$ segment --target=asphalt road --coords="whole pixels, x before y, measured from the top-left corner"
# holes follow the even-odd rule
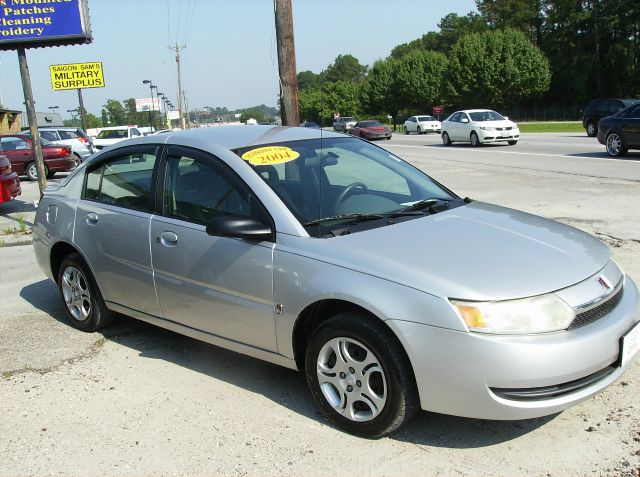
[[[391,437],[375,440],[360,439],[334,430],[313,406],[302,375],[126,318],[104,333],[84,334],[67,326],[56,287],[38,270],[30,246],[0,247],[0,475],[321,475],[596,475],[637,476],[640,471],[640,359],[622,379],[598,396],[558,415],[525,421],[501,422],[466,419],[421,412],[416,419]],[[515,147],[499,145],[474,149],[467,145],[441,146],[439,136],[398,136],[378,144],[409,160],[460,195],[529,211],[579,227],[605,240],[627,273],[640,283],[640,222],[637,207],[640,202],[640,154],[631,154],[624,160],[610,160],[596,140],[579,135],[525,135]],[[24,201],[11,204],[31,218],[28,200],[37,194],[37,184],[25,183]],[[0,217],[12,214],[0,206]]]

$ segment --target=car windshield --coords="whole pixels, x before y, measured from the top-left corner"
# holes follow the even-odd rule
[[[53,144],[52,142],[48,140],[41,136],[40,137],[40,142],[42,146],[47,146]],[[31,138],[31,136],[30,132],[26,132],[22,134],[27,137]]]
[[[343,121],[345,122],[350,121],[355,121],[355,118],[353,117],[343,117],[342,120]]]
[[[472,121],[478,122],[487,121],[501,121],[506,119],[498,113],[494,111],[480,111],[478,112],[470,112],[469,115]]]
[[[289,142],[241,149],[234,151],[251,166],[275,192],[312,236],[325,236],[337,226],[344,227],[353,223],[371,219],[368,227],[390,225],[389,214],[401,215],[404,220],[422,216],[426,213],[418,210],[440,201],[455,201],[457,197],[419,170],[383,149],[356,138],[325,138]]]
[[[431,116],[421,116],[417,117],[418,121],[424,122],[425,121],[436,121],[436,119]]]
[[[96,138],[99,139],[120,139],[127,138],[127,130],[103,130],[98,134]]]
[[[362,128],[373,127],[381,127],[385,126],[379,121],[373,120],[371,121],[363,121],[359,123],[359,126]]]

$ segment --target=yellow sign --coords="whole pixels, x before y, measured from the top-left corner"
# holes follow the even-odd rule
[[[66,64],[54,65],[50,65],[51,82],[54,91],[63,90],[91,88],[97,88],[105,86],[102,66],[102,62],[93,62],[89,63]]]
[[[268,146],[254,149],[243,154],[241,158],[254,165],[270,165],[288,162],[294,160],[299,157],[300,154],[287,147],[281,146]]]

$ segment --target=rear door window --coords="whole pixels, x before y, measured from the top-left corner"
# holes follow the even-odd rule
[[[76,139],[78,135],[77,134],[76,132],[72,131],[68,131],[60,130],[62,131],[58,131],[60,135],[61,138],[66,140],[67,139]]]

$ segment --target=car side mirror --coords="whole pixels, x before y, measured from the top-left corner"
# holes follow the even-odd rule
[[[206,225],[206,233],[211,236],[238,238],[257,242],[267,240],[273,240],[273,232],[270,227],[250,217],[234,215],[227,215],[211,218]]]
[[[464,118],[460,121],[463,123],[468,123],[469,121],[469,119],[468,118]]]
[[[504,116],[505,121],[506,120],[509,120],[509,117],[508,116]]]

